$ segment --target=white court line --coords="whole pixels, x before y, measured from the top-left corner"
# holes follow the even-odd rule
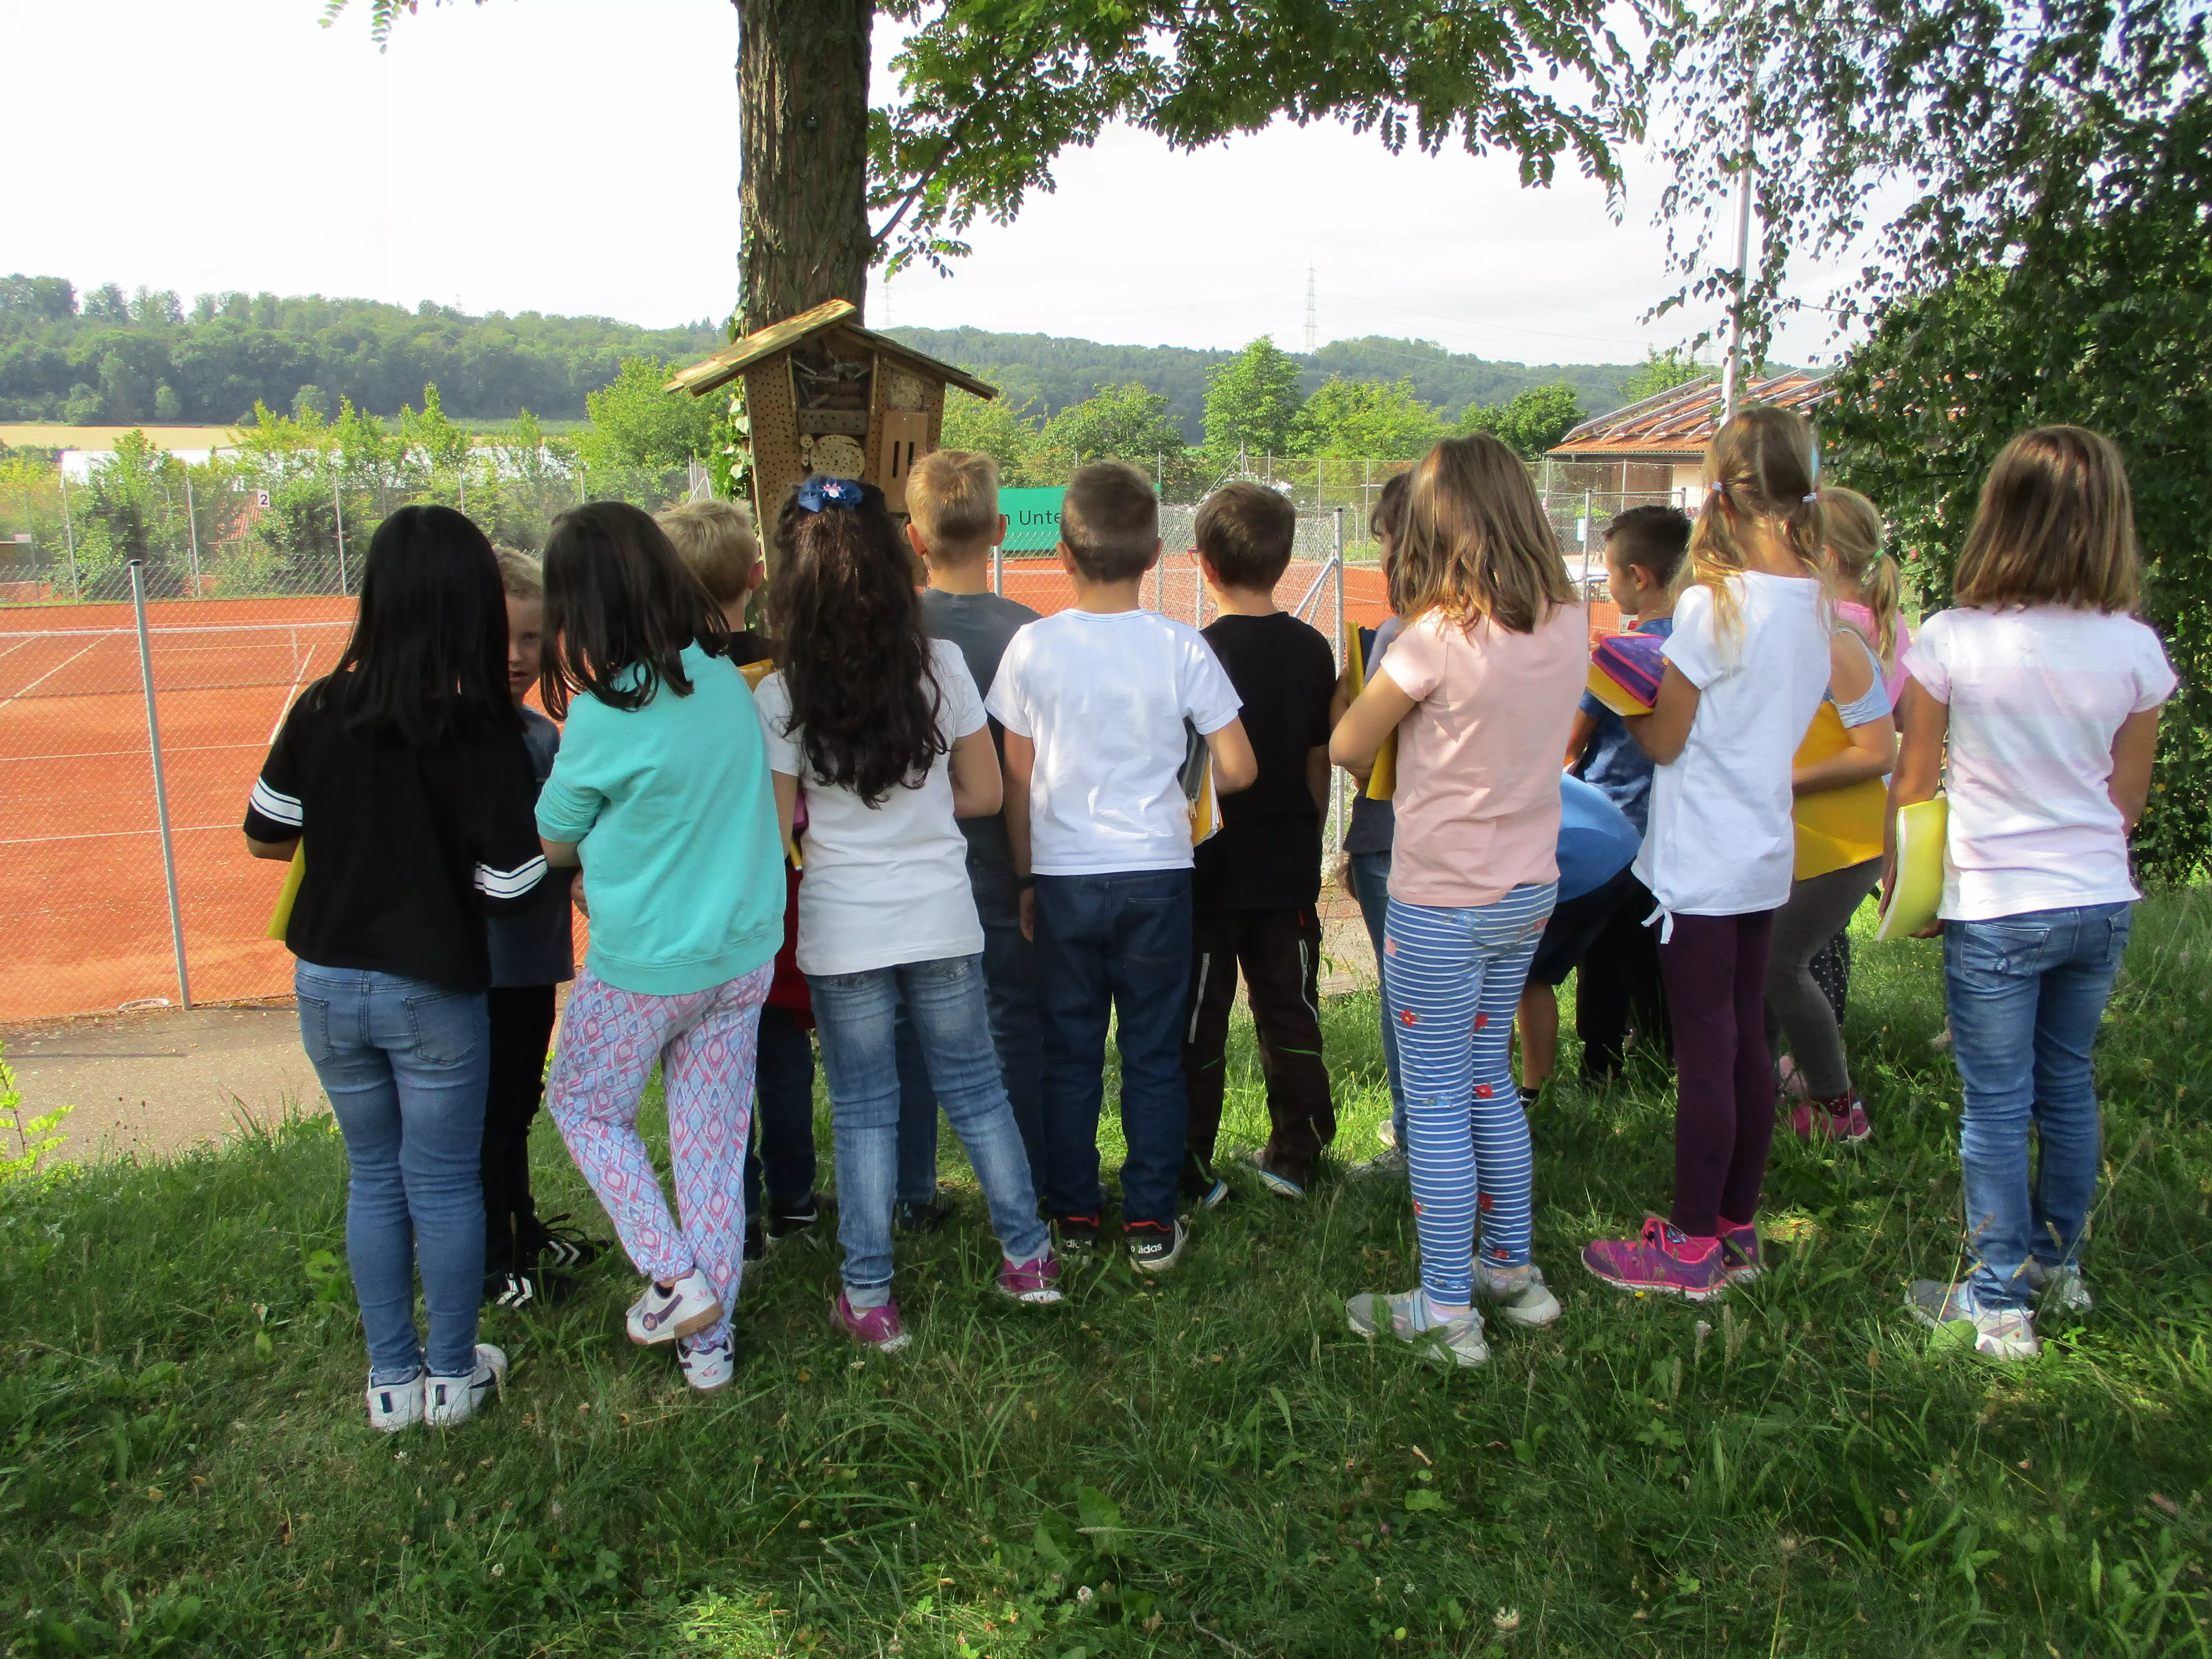
[[[282,700],[276,718],[264,743],[264,748],[273,744],[284,723],[314,653],[312,643],[307,653],[300,658],[293,682]]]
[[[39,685],[96,647],[100,641],[97,638],[93,642],[17,690],[0,697],[0,706],[27,695]]]

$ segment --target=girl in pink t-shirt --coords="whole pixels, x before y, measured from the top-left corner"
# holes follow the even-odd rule
[[[1428,1345],[1462,1366],[1487,1358],[1474,1295],[1497,1302],[1509,1323],[1545,1325],[1559,1310],[1530,1258],[1531,1158],[1528,1126],[1508,1060],[1516,1006],[1555,895],[1561,806],[1558,768],[1587,671],[1587,618],[1523,464],[1494,437],[1480,434],[1439,444],[1415,471],[1394,566],[1405,626],[1332,737],[1331,758],[1364,777],[1388,733],[1398,732],[1395,838],[1381,968],[1397,1036],[1407,1122],[1406,1145],[1422,1261],[1421,1286],[1401,1295],[1357,1295],[1346,1304],[1352,1329]],[[1472,1259],[1479,1207],[1482,1255]]]

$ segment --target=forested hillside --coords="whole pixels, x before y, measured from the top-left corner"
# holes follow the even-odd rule
[[[1100,344],[1087,340],[966,328],[946,330],[900,327],[887,331],[919,350],[975,369],[1007,392],[1015,404],[1034,398],[1038,413],[1048,416],[1091,397],[1099,386],[1138,382],[1169,399],[1170,416],[1191,444],[1201,441],[1207,372],[1238,355],[1233,346],[1217,350]],[[1621,384],[1643,365],[1526,365],[1455,353],[1425,341],[1372,337],[1331,342],[1315,354],[1290,354],[1301,368],[1301,391],[1310,394],[1333,374],[1351,380],[1390,382],[1410,379],[1414,395],[1448,419],[1458,418],[1470,404],[1502,404],[1522,390],[1564,382],[1574,387],[1584,414],[1603,412],[1622,403]]]
[[[608,319],[495,313],[473,317],[427,301],[413,310],[368,300],[235,293],[199,295],[188,308],[173,291],[139,289],[129,296],[112,283],[79,296],[65,279],[15,276],[0,278],[0,420],[112,423],[232,423],[250,414],[258,400],[281,412],[311,405],[329,416],[346,398],[362,411],[387,416],[422,401],[426,383],[436,382],[447,415],[464,420],[508,420],[525,408],[546,419],[582,419],[586,393],[611,381],[629,356],[685,361],[716,349],[725,337],[708,321],[680,329],[651,330]]]

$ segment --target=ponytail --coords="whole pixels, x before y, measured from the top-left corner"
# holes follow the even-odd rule
[[[1859,586],[1875,621],[1877,654],[1886,666],[1893,666],[1901,594],[1901,570],[1897,560],[1885,550],[1886,531],[1880,512],[1867,496],[1849,489],[1830,487],[1819,491],[1825,514],[1826,550],[1837,574]]]
[[[1726,422],[1716,434],[1705,457],[1705,497],[1692,526],[1687,565],[1688,581],[1706,588],[1712,596],[1718,637],[1740,638],[1742,621],[1730,579],[1747,570],[1750,562],[1741,538],[1748,520],[1780,525],[1782,536],[1808,575],[1818,575],[1825,530],[1820,493],[1816,491],[1817,455],[1810,427],[1799,414],[1776,405],[1753,404]]]

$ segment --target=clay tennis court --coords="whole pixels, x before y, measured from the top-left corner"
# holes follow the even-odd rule
[[[179,997],[133,614],[128,605],[0,608],[0,1023],[115,1008],[126,1003]],[[263,932],[283,873],[279,866],[247,858],[240,830],[246,797],[271,737],[300,686],[333,665],[352,622],[352,599],[323,597],[161,601],[149,605],[150,641],[191,1000],[198,1004],[283,994],[290,989],[290,957]],[[1051,560],[1007,560],[1006,593],[1048,614],[1072,603],[1072,589]],[[1279,600],[1332,634],[1336,627],[1334,579],[1313,591],[1323,566],[1301,560],[1279,584]],[[1177,552],[1146,585],[1146,604],[1194,622],[1200,591],[1191,556]],[[1388,613],[1379,571],[1354,566],[1346,572],[1346,610],[1364,626]]]

